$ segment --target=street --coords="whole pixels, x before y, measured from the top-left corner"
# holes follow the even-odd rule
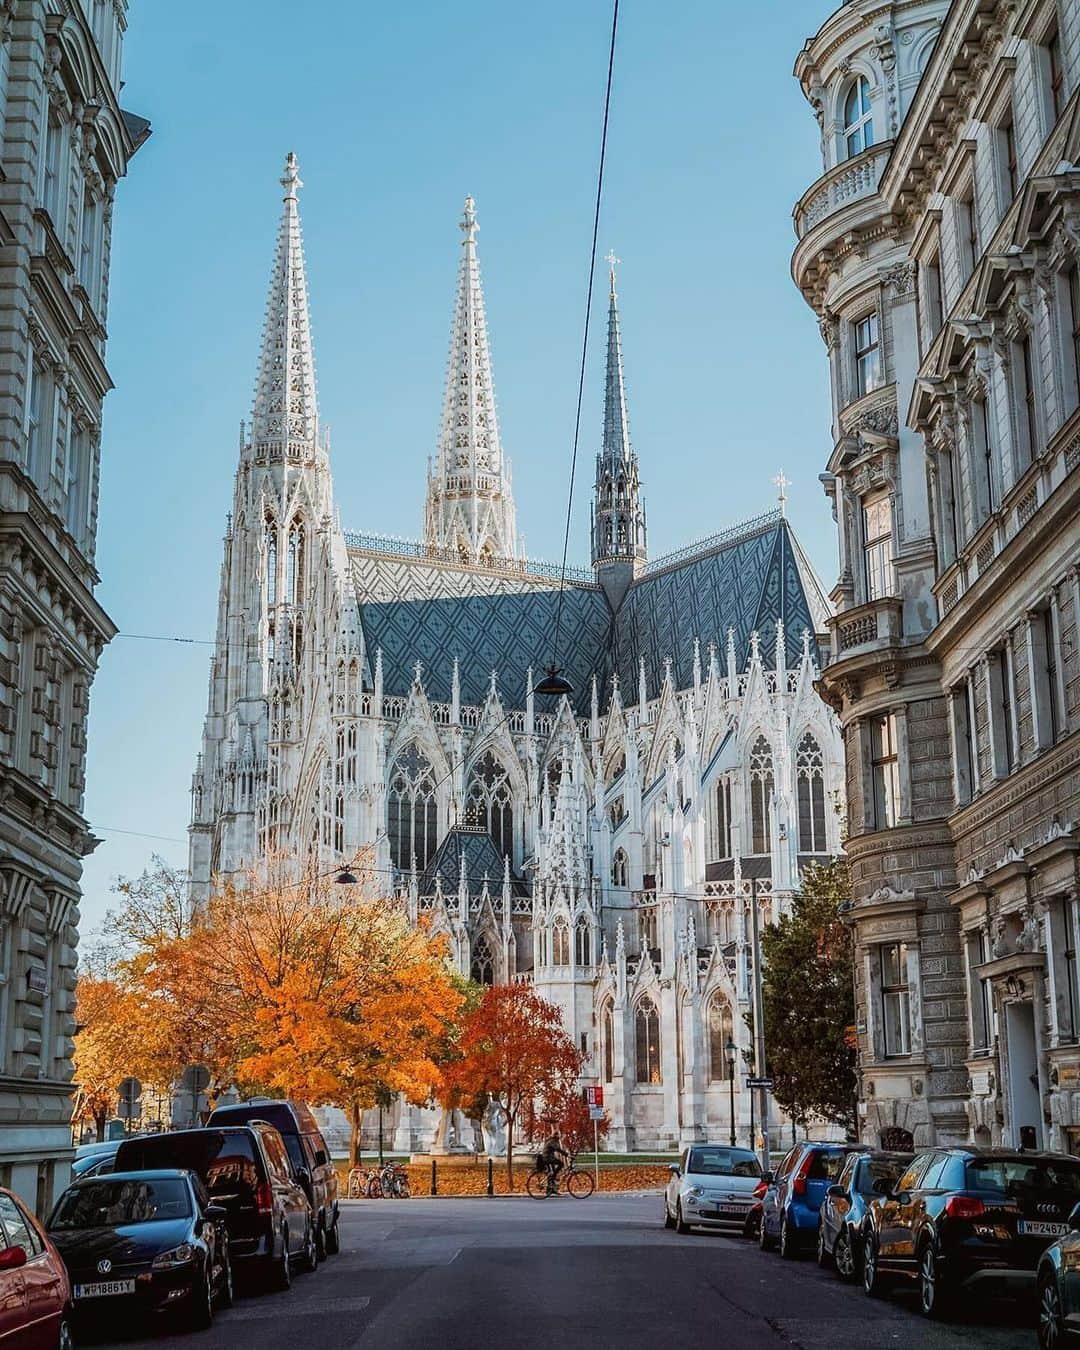
[[[980,1346],[982,1350],[1034,1349],[1030,1312],[981,1301],[977,1320],[935,1325],[920,1318],[911,1292],[878,1302],[817,1268],[811,1257],[795,1264],[761,1253],[753,1243],[712,1234],[677,1235],[662,1228],[660,1195],[598,1195],[588,1200],[466,1199],[348,1202],[343,1205],[343,1248],[313,1275],[298,1275],[289,1293],[242,1297],[232,1310],[220,1312],[211,1331],[187,1337],[131,1331],[122,1341],[95,1340],[101,1350],[115,1342],[128,1350],[188,1340],[206,1350],[290,1350],[300,1343],[322,1347],[364,1346],[379,1350],[467,1350],[502,1344],[518,1350],[697,1347],[723,1340],[724,1350],[776,1345],[813,1350]]]

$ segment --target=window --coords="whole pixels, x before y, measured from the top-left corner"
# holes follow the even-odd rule
[[[796,763],[799,830],[798,848],[801,853],[824,853],[827,849],[825,822],[825,810],[823,756],[819,744],[811,734],[806,733],[797,746]]]
[[[713,836],[714,847],[713,856],[718,859],[732,857],[731,844],[731,780],[725,776],[718,781],[715,792],[716,827]]]
[[[989,419],[985,402],[976,400],[970,406],[970,430],[973,465],[978,486],[978,508],[980,520],[986,519],[996,508],[998,503],[997,472],[995,458],[991,441]]]
[[[997,129],[997,135],[1003,211],[1007,209],[1017,194],[1019,182],[1014,118],[1011,106]]]
[[[764,735],[758,737],[752,749],[750,759],[751,826],[752,843],[751,852],[755,854],[767,854],[771,852],[771,829],[770,812],[773,789],[773,767],[771,747]]]
[[[1059,30],[1056,25],[1050,31],[1044,41],[1044,46],[1047,53],[1052,113],[1055,121],[1060,117],[1065,101],[1064,81]]]
[[[278,589],[278,570],[277,531],[275,523],[271,517],[267,517],[265,524],[266,582],[267,606],[273,607],[277,605]]]
[[[604,1083],[612,1083],[614,1076],[613,1070],[614,1060],[614,1021],[612,1003],[605,1003],[601,1016],[602,1060],[602,1070]]]
[[[931,343],[942,326],[944,318],[944,301],[941,271],[940,248],[937,248],[929,258],[921,264],[920,270],[923,278],[922,297],[924,306],[927,346]]]
[[[882,376],[879,341],[879,323],[878,314],[876,309],[853,323],[856,384],[857,397],[861,397],[882,385]]]
[[[1025,334],[1020,340],[1012,344],[1014,378],[1018,386],[1016,392],[1019,425],[1017,429],[1019,440],[1016,459],[1017,475],[1027,467],[1038,452],[1039,447],[1033,353],[1030,334]]]
[[[850,158],[873,146],[874,136],[869,84],[865,77],[860,76],[851,85],[844,100],[843,117],[843,133],[846,156]]]
[[[868,503],[863,507],[864,559],[866,592],[868,600],[875,600],[896,593],[892,547],[892,496],[884,496]]]
[[[892,828],[898,824],[900,814],[899,807],[900,786],[897,744],[896,717],[893,713],[874,719],[872,726],[872,740],[871,755],[873,781],[874,829]]]
[[[644,905],[639,908],[639,929],[641,948],[652,951],[657,949],[659,945],[658,940],[657,912],[655,905]]]
[[[30,371],[30,385],[27,420],[27,473],[42,488],[47,481],[49,470],[48,453],[51,434],[53,395],[52,373],[36,354],[32,359]]]
[[[14,1200],[7,1195],[0,1195],[0,1217],[8,1246],[22,1246],[30,1258],[42,1252],[43,1246],[34,1227],[28,1220]]]
[[[710,1063],[710,1081],[726,1081],[731,1071],[727,1056],[727,1043],[732,1040],[733,1023],[730,1006],[724,998],[717,996],[712,999],[709,1005],[708,1018],[709,1051]]]
[[[1080,1039],[1080,1009],[1078,1009],[1077,964],[1078,923],[1077,900],[1067,896],[1061,901],[1065,940],[1063,954],[1067,1003],[1067,1025],[1061,1028],[1062,1037],[1074,1042]]]
[[[390,778],[388,797],[388,833],[392,865],[401,871],[409,871],[414,863],[419,870],[424,869],[435,853],[437,842],[437,805],[436,782],[433,766],[414,742],[407,746],[396,759]]]
[[[1046,700],[1050,742],[1055,743],[1062,730],[1059,713],[1062,699],[1054,613],[1052,606],[1042,610],[1041,617],[1043,648],[1045,653],[1047,696]]]
[[[46,106],[46,128],[43,161],[42,186],[42,204],[52,219],[54,226],[59,227],[58,215],[62,128],[51,105]]]
[[[1015,768],[1014,757],[1015,701],[1010,653],[1006,646],[990,654],[988,670],[991,707],[995,776],[1006,777]]]
[[[972,1033],[975,1051],[989,1051],[993,1049],[997,1036],[997,1017],[994,1003],[992,981],[973,973]],[[969,943],[969,964],[980,966],[990,961],[992,956],[991,944],[988,931],[984,928],[972,934]]]
[[[962,282],[966,282],[971,275],[979,256],[977,217],[973,185],[969,184],[964,195],[956,199],[956,223],[959,258]]]
[[[289,529],[287,552],[286,593],[287,602],[291,605],[303,603],[304,593],[305,538],[303,523],[294,519]]]
[[[628,857],[624,850],[618,849],[615,853],[612,865],[612,884],[617,887],[628,887]]]
[[[495,960],[486,934],[481,934],[473,946],[470,970],[470,976],[473,981],[486,985],[493,985],[495,981]]]
[[[86,490],[88,483],[89,471],[87,452],[88,440],[86,430],[72,422],[69,430],[67,463],[65,477],[66,504],[65,521],[67,530],[77,541],[81,542],[87,521]]]
[[[905,943],[883,944],[879,949],[880,959],[881,1003],[884,1050],[886,1057],[904,1056],[910,1053],[910,998],[907,980],[907,963],[908,949]]]
[[[512,794],[508,774],[498,759],[488,750],[472,769],[466,801],[465,824],[483,828],[491,835],[500,856],[513,858],[513,817]]]
[[[551,965],[561,967],[570,965],[569,954],[569,931],[564,918],[558,918],[553,926],[552,933],[552,954]]]
[[[80,282],[94,304],[97,304],[97,266],[99,225],[101,210],[100,204],[88,188],[84,193],[80,234],[80,249],[78,273]]]
[[[658,1085],[662,1083],[659,1019],[657,1008],[647,995],[638,1004],[635,1015],[636,1077],[638,1083]]]
[[[1080,404],[1080,266],[1074,265],[1067,274],[1067,280],[1070,304],[1072,373],[1076,394],[1076,401]]]
[[[584,968],[592,965],[592,934],[588,922],[584,916],[579,916],[575,926],[575,965],[579,968]]]

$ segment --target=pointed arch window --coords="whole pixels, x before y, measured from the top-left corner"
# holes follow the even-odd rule
[[[484,829],[491,835],[500,856],[513,858],[514,823],[513,810],[513,796],[508,774],[501,762],[488,750],[472,768],[466,798],[465,821],[467,825]]]
[[[578,916],[575,927],[575,965],[579,968],[589,967],[593,964],[592,953],[592,935],[590,926],[584,916]]]
[[[394,764],[389,786],[387,830],[390,844],[391,860],[395,868],[403,871],[411,869],[414,856],[418,869],[424,869],[434,853],[437,843],[437,810],[436,779],[432,764],[413,742],[401,752]]]
[[[662,1084],[661,1050],[659,1016],[655,1005],[649,997],[645,995],[638,1004],[635,1014],[636,1079],[638,1083]]]
[[[559,917],[552,928],[552,955],[551,964],[556,967],[569,966],[569,930],[564,919]]]
[[[852,157],[873,146],[874,135],[869,83],[865,77],[859,76],[851,84],[845,97],[843,108],[843,134],[846,157]]]
[[[774,784],[772,750],[767,738],[763,735],[758,737],[752,749],[750,759],[751,830],[751,852],[757,855],[771,853],[771,835],[770,808]]]
[[[803,853],[823,853],[827,851],[823,755],[819,744],[812,734],[806,733],[798,743],[796,759],[797,792],[799,820],[799,851]]]
[[[715,995],[708,1005],[708,1028],[710,1080],[714,1082],[727,1080],[730,1072],[727,1057],[727,1043],[732,1040],[733,1024],[731,1008],[727,1000],[721,995]]]
[[[286,583],[286,600],[291,605],[302,603],[305,587],[305,531],[301,519],[294,519],[289,530],[287,546]]]
[[[629,868],[628,857],[625,851],[620,848],[615,852],[612,864],[612,884],[617,887],[627,887],[629,883]]]
[[[268,608],[276,606],[278,597],[278,553],[277,530],[276,524],[272,517],[268,516],[265,523],[266,586],[266,596]]]
[[[614,1022],[613,1007],[610,1001],[604,1005],[601,1015],[601,1042],[602,1076],[605,1083],[613,1083],[614,1053]]]
[[[712,803],[713,827],[710,831],[710,842],[712,849],[711,860],[725,859],[732,856],[731,841],[732,806],[731,781],[729,776],[723,776],[717,783]]]
[[[472,980],[478,983],[486,985],[493,985],[495,981],[495,959],[486,934],[481,934],[473,946],[470,974]]]

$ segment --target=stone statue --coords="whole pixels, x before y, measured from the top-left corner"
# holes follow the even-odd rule
[[[497,1098],[490,1098],[481,1122],[484,1140],[485,1152],[490,1156],[501,1156],[505,1154],[506,1146],[506,1110]]]

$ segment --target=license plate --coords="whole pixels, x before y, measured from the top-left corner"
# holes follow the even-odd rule
[[[76,1298],[92,1298],[131,1294],[135,1293],[135,1279],[121,1279],[115,1280],[75,1285],[74,1293]]]
[[[1065,1234],[1068,1230],[1067,1224],[1061,1223],[1020,1220],[1017,1226],[1019,1234],[1044,1237],[1057,1237]]]
[[[716,1207],[716,1212],[721,1215],[741,1217],[745,1215],[747,1207],[730,1205],[720,1205]]]

